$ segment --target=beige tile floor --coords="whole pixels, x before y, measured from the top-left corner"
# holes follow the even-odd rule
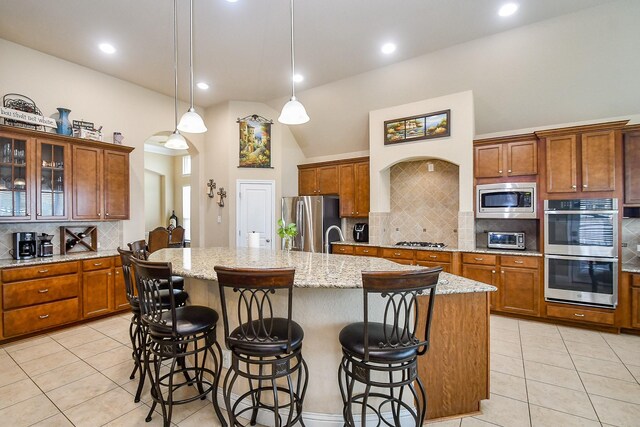
[[[616,335],[495,316],[491,316],[491,399],[482,403],[482,415],[432,424],[428,427],[512,426],[640,426],[640,336]],[[131,356],[128,334],[129,315],[121,315],[56,332],[0,346],[0,426],[161,426],[161,415],[157,414],[151,423],[143,423],[149,408],[148,386],[141,403],[132,402],[138,380],[129,380]],[[196,401],[176,408],[173,420],[175,426],[218,426],[210,401]]]

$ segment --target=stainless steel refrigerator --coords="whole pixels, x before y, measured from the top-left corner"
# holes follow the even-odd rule
[[[281,207],[282,217],[286,224],[295,223],[298,229],[298,235],[293,239],[292,249],[297,251],[316,252],[320,253],[324,251],[324,234],[328,227],[333,225],[340,226],[339,207],[339,200],[337,196],[298,196],[296,197],[282,197]],[[331,235],[335,238],[335,233]]]

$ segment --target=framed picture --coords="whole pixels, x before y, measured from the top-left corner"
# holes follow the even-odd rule
[[[252,115],[236,120],[239,125],[239,167],[248,168],[271,168],[271,126],[273,121],[257,115]]]
[[[386,121],[384,123],[384,129],[385,133],[384,144],[387,145],[426,139],[436,138],[450,136],[450,109],[427,114]]]

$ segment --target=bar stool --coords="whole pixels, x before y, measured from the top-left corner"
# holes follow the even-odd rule
[[[145,240],[139,240],[129,243],[128,242],[128,246],[133,253],[133,256],[138,259],[147,260],[149,254]],[[174,289],[184,290],[184,278],[180,276],[176,276],[172,276]]]
[[[131,308],[133,314],[130,325],[129,330],[130,339],[132,344],[132,357],[134,361],[134,367],[129,379],[134,379],[137,371],[140,371],[139,382],[134,400],[134,402],[139,402],[144,384],[147,371],[144,365],[144,357],[143,353],[146,347],[147,337],[147,330],[140,317],[140,307],[139,300],[132,282],[131,259],[135,254],[131,251],[124,250],[118,247],[117,249],[120,255],[125,285],[126,296]],[[177,306],[184,306],[188,298],[188,293],[182,290],[174,289],[173,293],[175,302]],[[170,305],[168,289],[162,289],[159,294],[161,304],[166,307]]]
[[[361,425],[366,425],[367,408],[378,417],[377,425],[400,426],[401,410],[411,415],[417,426],[421,426],[426,414],[426,395],[421,381],[417,374],[417,364],[418,356],[425,354],[429,346],[429,336],[437,283],[441,267],[434,269],[362,273],[364,301],[364,322],[350,324],[343,328],[339,335],[343,355],[338,372],[338,381],[344,405],[343,414],[345,425],[355,426],[352,406],[361,405]],[[381,297],[385,303],[379,323],[370,320],[369,294]],[[418,296],[429,296],[426,314],[419,313]],[[426,322],[423,336],[416,337],[419,315],[425,316]],[[364,391],[354,391],[356,383],[364,385]],[[387,407],[393,420],[386,419],[383,412]],[[403,397],[407,388],[411,398],[408,403]],[[388,393],[379,392],[378,388],[388,389]],[[415,410],[411,402],[416,404]]]
[[[274,419],[274,426],[290,426],[297,422],[303,425],[302,408],[308,381],[308,369],[301,353],[304,333],[299,324],[291,320],[292,306],[292,293],[295,269],[245,269],[216,266],[223,314],[226,346],[232,353],[231,367],[227,372],[223,386],[223,394],[231,426],[243,426],[237,418],[246,413],[250,415],[250,424],[255,426],[259,410],[272,411]],[[240,395],[232,405],[231,392],[239,376],[248,382],[248,390]],[[273,298],[276,293],[286,297],[286,314],[283,308],[279,308]],[[237,295],[238,301],[227,301],[225,291],[229,287]],[[285,421],[280,414],[281,409],[289,411]],[[275,317],[276,312],[287,317]],[[230,319],[234,319],[234,325],[230,324]]]
[[[146,419],[150,422],[155,406],[160,403],[165,427],[170,426],[174,405],[182,404],[205,398],[213,390],[213,406],[222,425],[227,426],[215,397],[222,368],[222,357],[221,348],[216,339],[216,325],[219,317],[217,312],[209,307],[193,305],[178,307],[174,292],[171,276],[171,264],[152,262],[131,258],[134,269],[140,304],[141,318],[148,331],[148,351],[143,352],[152,383],[151,395],[153,403]],[[197,393],[182,399],[174,399],[174,392],[191,384],[197,386]],[[165,306],[160,297],[163,291],[160,283],[168,283],[169,305]],[[210,355],[213,363],[211,370],[208,361]],[[185,379],[181,381],[176,374],[183,374]],[[184,361],[187,356],[191,362],[188,366]],[[164,366],[168,360],[168,369]]]

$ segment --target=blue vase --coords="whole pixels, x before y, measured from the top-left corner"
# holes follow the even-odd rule
[[[56,121],[57,125],[56,131],[58,134],[70,136],[72,135],[72,126],[69,120],[69,114],[71,110],[65,108],[59,107],[57,109],[59,113],[59,119]]]

